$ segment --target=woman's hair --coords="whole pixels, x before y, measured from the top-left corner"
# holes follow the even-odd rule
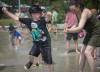
[[[84,3],[83,3],[86,8],[93,9],[94,8],[95,9],[99,9],[100,0],[84,0]]]
[[[82,10],[84,9],[84,5],[82,1],[78,0],[70,0],[69,6],[74,5]]]

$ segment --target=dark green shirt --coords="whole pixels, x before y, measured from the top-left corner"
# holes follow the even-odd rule
[[[84,29],[85,29],[87,33],[94,35],[100,35],[100,21],[97,17],[97,15],[92,15],[94,16],[90,16],[92,17],[88,19],[84,27]]]

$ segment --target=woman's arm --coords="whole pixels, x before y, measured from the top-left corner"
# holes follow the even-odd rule
[[[4,13],[10,17],[14,20],[18,21],[19,19],[19,17],[8,11],[6,7],[3,7],[2,9]]]
[[[82,13],[81,18],[79,22],[78,27],[67,29],[66,32],[72,32],[70,33],[77,32],[78,32],[83,29],[84,26],[86,22],[89,17],[89,10],[88,9],[84,9]]]

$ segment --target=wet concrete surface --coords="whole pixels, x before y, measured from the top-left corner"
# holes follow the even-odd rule
[[[28,52],[30,51],[32,44],[31,40],[26,39],[23,41],[21,46],[17,49],[16,49],[10,45],[9,37],[8,33],[4,32],[0,34],[0,37],[3,37],[1,38],[0,39],[0,45],[1,43],[0,50],[0,72],[25,72],[27,71],[25,71],[23,66],[25,65],[28,60]],[[67,55],[66,50],[66,46],[63,34],[61,33],[59,33],[57,39],[56,39],[54,35],[51,34],[52,40],[52,52],[54,64],[54,72],[78,72],[78,62],[79,54],[78,54],[74,52],[68,53]],[[42,64],[42,65],[38,67],[34,67],[32,66],[30,70],[28,72],[44,72],[45,66],[44,68],[44,64]],[[87,62],[85,69],[85,72],[90,72],[90,70]],[[79,42],[79,48],[81,48],[82,39],[80,39]],[[71,49],[74,49],[73,41],[71,41]],[[96,72],[100,72],[100,69],[96,69],[99,70]],[[100,61],[98,61],[99,66],[100,65]]]

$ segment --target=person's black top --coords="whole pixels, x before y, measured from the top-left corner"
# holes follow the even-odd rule
[[[88,19],[84,27],[84,29],[85,29],[87,33],[94,35],[100,35],[100,21],[97,17],[97,15],[93,15],[92,17]]]

